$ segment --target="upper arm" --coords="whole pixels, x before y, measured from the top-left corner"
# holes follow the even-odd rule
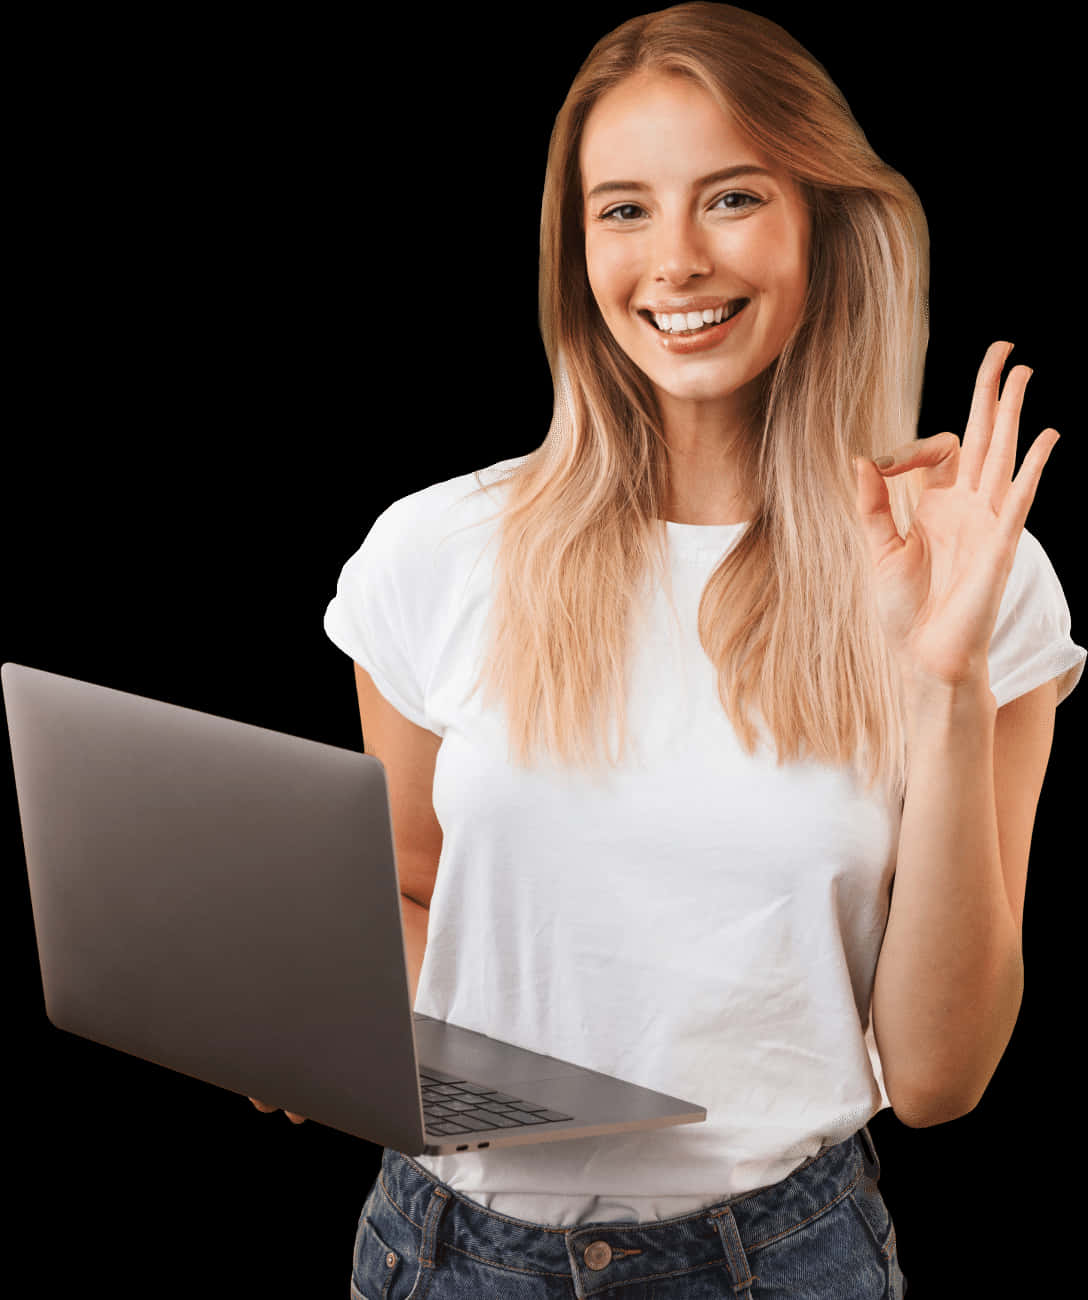
[[[396,861],[401,893],[428,908],[431,902],[443,840],[442,830],[434,812],[432,790],[437,756],[442,740],[438,735],[408,720],[383,697],[367,672],[355,662],[354,668],[365,752],[379,759],[385,771],[389,795]]]
[[[1007,894],[1017,928],[1021,936],[1029,853],[1036,811],[1053,739],[1057,701],[1057,677],[1001,707],[996,716],[994,743],[994,781],[1000,853]]]

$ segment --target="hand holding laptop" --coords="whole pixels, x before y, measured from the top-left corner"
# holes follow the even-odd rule
[[[257,1109],[264,1113],[275,1113],[279,1108],[266,1104],[251,1097],[248,1098]],[[290,1121],[295,1124],[300,1124],[306,1122],[307,1117],[288,1111],[284,1111]]]

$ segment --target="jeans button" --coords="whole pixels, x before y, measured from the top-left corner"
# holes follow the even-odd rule
[[[386,1254],[385,1260],[387,1268],[391,1269],[395,1266],[397,1257],[394,1252],[391,1251]]]
[[[605,1241],[597,1241],[590,1244],[584,1252],[584,1257],[587,1267],[594,1270],[600,1270],[606,1267],[612,1260],[612,1249]]]

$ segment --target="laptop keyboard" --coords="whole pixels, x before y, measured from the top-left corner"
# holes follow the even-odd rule
[[[433,1134],[448,1135],[492,1129],[508,1129],[571,1120],[572,1116],[559,1113],[538,1105],[495,1090],[486,1086],[429,1068],[420,1067],[419,1072],[426,1131]]]

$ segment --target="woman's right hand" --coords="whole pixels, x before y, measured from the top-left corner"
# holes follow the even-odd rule
[[[280,1109],[250,1097],[248,1098],[257,1109],[264,1113],[274,1113]],[[306,1122],[307,1117],[288,1111],[284,1111],[290,1121],[294,1124],[300,1124]]]

